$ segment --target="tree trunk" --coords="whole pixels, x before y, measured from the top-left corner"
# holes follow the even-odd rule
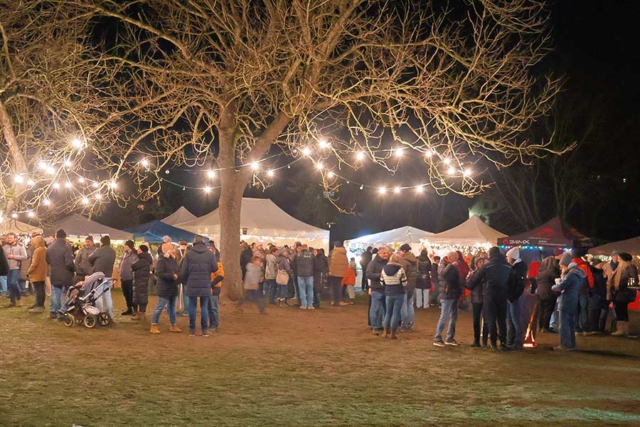
[[[28,172],[27,164],[19,145],[13,129],[11,118],[3,102],[0,101],[0,126],[4,140],[8,147],[11,167],[8,169],[14,174],[21,174],[26,175]],[[9,184],[13,190],[4,194],[5,203],[4,210],[8,216],[14,209],[16,205],[16,200],[20,195],[26,184],[16,184],[12,183],[13,177],[10,177]]]
[[[242,198],[244,190],[246,184],[240,175],[234,171],[233,175],[223,178],[219,207],[221,227],[221,238],[220,247],[222,260],[225,270],[224,287],[225,293],[232,301],[236,301],[242,298],[243,294],[242,287],[242,279],[240,261],[240,219]]]

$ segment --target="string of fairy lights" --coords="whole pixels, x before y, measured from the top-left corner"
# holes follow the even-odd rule
[[[338,172],[340,167],[330,166],[328,162],[333,145],[321,137],[316,143],[310,143],[301,148],[293,149],[291,156],[283,152],[271,155],[259,160],[250,161],[233,167],[234,169],[251,168],[255,176],[270,181],[277,178],[278,171],[291,168],[294,164],[307,159],[328,183],[334,186],[341,182],[347,185],[356,185],[360,190],[371,189],[380,194],[397,194],[410,191],[420,194],[432,183],[423,182],[412,185],[380,186],[354,180]],[[118,191],[118,181],[113,178],[103,180],[90,178],[74,169],[74,163],[71,158],[67,158],[58,163],[41,160],[37,165],[37,170],[29,174],[14,174],[13,179],[16,184],[33,188],[41,184],[41,189],[46,195],[39,200],[44,209],[53,206],[56,193],[64,191],[75,191],[78,203],[85,208],[95,203],[102,203],[108,200],[108,191]],[[202,191],[207,194],[222,187],[212,183],[225,168],[192,168],[184,168],[164,169],[165,176],[158,175],[160,182],[186,190]],[[451,158],[434,150],[410,147],[426,160],[436,157],[446,169],[444,175],[453,178],[472,179],[473,171],[471,167],[463,167]],[[375,160],[375,156],[382,155],[385,159],[394,157],[398,161],[406,155],[409,148],[402,146],[395,148],[388,148],[373,150],[355,150],[350,154],[356,167],[363,166],[368,159]],[[205,185],[188,185],[169,178],[171,172],[185,172],[203,174],[205,178]],[[153,169],[153,159],[144,158],[129,164],[120,171],[127,173],[127,168],[137,167],[149,172]],[[18,219],[20,215],[25,215],[29,218],[34,218],[40,206],[34,206],[27,209],[16,209],[9,215],[14,219]],[[74,150],[81,151],[87,147],[87,142],[76,138],[71,141],[71,145]],[[292,158],[287,163],[281,164],[282,155]],[[0,212],[0,223],[4,219]],[[65,179],[59,179],[63,174]]]

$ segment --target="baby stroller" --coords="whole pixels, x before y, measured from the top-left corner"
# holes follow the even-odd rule
[[[99,308],[95,306],[95,302],[101,297],[105,291],[102,283],[105,277],[103,273],[97,272],[89,276],[83,281],[69,288],[66,295],[67,301],[59,312],[63,315],[63,321],[66,327],[71,327],[75,324],[83,324],[88,328],[93,328],[98,324],[105,327],[111,323],[111,317],[106,313],[102,313]]]

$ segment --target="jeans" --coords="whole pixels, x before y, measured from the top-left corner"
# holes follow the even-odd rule
[[[523,293],[515,302],[508,302],[507,321],[507,346],[514,346],[519,349],[523,347],[526,330],[526,326],[523,321],[522,316],[522,311],[524,295]]]
[[[415,296],[415,292],[408,292],[404,297],[401,310],[402,326],[403,329],[412,329],[414,325],[415,316],[414,305]]]
[[[473,313],[473,321],[474,343],[479,344],[480,342],[480,337],[482,334],[482,342],[486,344],[488,339],[489,331],[489,327],[483,314],[483,302],[479,303],[472,303]]]
[[[26,279],[23,279],[19,278],[18,281],[18,287],[21,294],[25,294],[27,290],[26,283]]]
[[[368,280],[366,276],[366,265],[362,270],[362,278],[361,285],[362,291],[364,291],[368,290]]]
[[[270,304],[275,304],[275,300],[277,295],[277,284],[274,278],[273,280],[270,279],[265,282],[267,285],[267,290],[268,300]]]
[[[425,308],[425,309],[429,307],[430,299],[430,289],[415,289],[415,298],[416,304],[415,304],[417,308]]]
[[[370,320],[371,328],[378,330],[383,328],[383,320],[385,313],[383,303],[385,300],[385,296],[383,291],[377,290],[372,290],[371,297]]]
[[[35,307],[40,307],[44,308],[45,298],[45,282],[43,281],[35,281],[37,282],[33,282],[33,285],[36,297],[35,303]]]
[[[284,300],[287,299],[288,295],[288,285],[277,285],[277,290],[276,292],[277,298]]]
[[[11,303],[14,304],[21,299],[21,294],[18,281],[19,281],[20,269],[16,269],[11,271],[10,269],[7,277],[7,281],[10,299]]]
[[[121,282],[122,292],[125,299],[126,305],[128,310],[131,310],[133,306],[133,280],[122,280]]]
[[[57,315],[62,306],[61,298],[63,291],[64,290],[60,287],[52,287],[52,292],[50,300],[50,312],[55,314]]]
[[[384,329],[387,331],[395,332],[400,323],[403,304],[406,304],[406,294],[398,294],[396,295],[388,295],[385,297],[386,307],[386,314],[384,320]]]
[[[219,295],[212,295],[209,300],[209,321],[210,329],[218,330],[219,324]]]
[[[588,330],[588,302],[589,298],[588,294],[580,295],[578,297],[578,310],[576,313],[576,332],[583,332]]]
[[[347,285],[345,286],[349,299],[352,301],[352,303],[355,298],[355,286],[353,285]]]
[[[540,320],[539,325],[541,329],[546,330],[550,329],[550,325],[551,317],[555,308],[556,299],[555,295],[550,298],[539,299]]]
[[[162,311],[166,308],[168,313],[171,325],[174,326],[176,323],[176,308],[178,297],[174,296],[172,297],[158,297],[158,302],[156,307],[152,316],[152,324],[157,324]]]
[[[208,331],[209,317],[209,300],[210,296],[209,295],[205,296],[189,296],[189,325],[190,333],[194,333],[196,329],[196,317],[198,301],[198,297],[200,299],[201,321],[201,329],[203,334]]]
[[[264,302],[258,290],[245,290],[245,298],[238,303],[238,307],[240,307],[246,302],[244,301],[249,301],[255,303],[258,308],[260,313],[264,313],[265,309]],[[287,286],[279,286],[282,288],[287,288]]]
[[[299,295],[300,297],[299,302],[303,308],[312,307],[313,305],[313,277],[306,277],[298,276],[298,288],[300,293]]]
[[[565,348],[575,348],[576,344],[575,338],[576,326],[576,317],[574,313],[565,311],[560,311],[561,322],[560,331],[560,336],[561,346]]]
[[[113,285],[113,281],[112,278],[105,278],[101,285],[103,288],[103,293],[101,297],[97,299],[95,305],[100,311],[102,313],[106,312],[112,318],[114,317],[113,304],[111,293],[111,289]],[[99,290],[96,292],[100,292]]]
[[[332,305],[336,306],[340,304],[341,298],[342,284],[341,286],[342,277],[330,276],[328,278],[328,282],[330,289]]]
[[[182,286],[181,284],[182,289],[183,309],[183,313],[188,313],[189,311],[189,304],[190,300],[188,296],[187,295],[187,286],[183,284]]]
[[[6,294],[8,289],[7,284],[7,276],[0,276],[0,294],[4,295]]]
[[[507,343],[506,342],[507,329],[506,325],[507,307],[507,298],[499,295],[488,296],[484,295],[483,306],[485,321],[489,329],[489,334],[492,346],[496,347],[498,339],[503,346]]]
[[[454,340],[456,323],[458,312],[458,299],[441,299],[441,314],[437,325],[435,337],[434,336],[435,341],[442,341],[442,336],[446,323],[449,323],[446,339],[447,343]]]

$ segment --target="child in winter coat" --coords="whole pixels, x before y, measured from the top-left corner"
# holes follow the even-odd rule
[[[217,332],[219,325],[219,298],[221,291],[222,286],[222,282],[224,278],[224,271],[222,263],[218,260],[218,271],[211,273],[212,294],[209,300],[209,309],[210,331]]]
[[[347,269],[345,274],[342,280],[342,286],[346,286],[347,292],[349,298],[349,302],[345,303],[341,303],[341,305],[354,305],[355,297],[355,289],[354,289],[356,281],[356,272],[354,268],[350,265]]]

